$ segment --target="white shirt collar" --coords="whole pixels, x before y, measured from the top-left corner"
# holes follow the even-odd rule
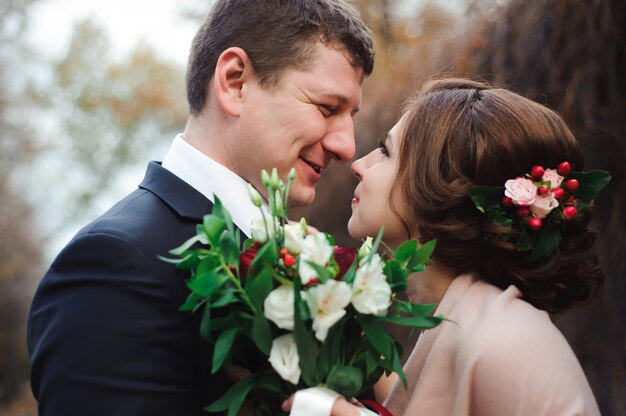
[[[256,218],[260,217],[260,210],[251,201],[247,187],[247,182],[230,170],[204,154],[183,139],[182,134],[178,134],[175,138],[162,163],[163,167],[171,172],[208,198],[213,203],[215,199],[214,195],[218,196],[224,206],[229,212],[235,224],[246,236],[250,237],[251,221]]]

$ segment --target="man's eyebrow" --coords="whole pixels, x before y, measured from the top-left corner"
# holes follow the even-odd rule
[[[350,100],[345,96],[340,94],[332,93],[322,93],[320,98],[326,99],[330,99],[338,102],[343,105],[347,104]],[[358,112],[360,111],[360,104],[352,111],[352,115],[354,115]]]

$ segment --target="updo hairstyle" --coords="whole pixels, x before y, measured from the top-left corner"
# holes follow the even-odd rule
[[[433,257],[434,261],[455,273],[477,272],[481,278],[502,289],[514,284],[523,293],[524,299],[538,308],[551,312],[557,312],[589,299],[595,295],[604,278],[596,256],[590,252],[595,238],[589,227],[591,216],[589,207],[582,209],[573,220],[566,223],[560,246],[546,261],[530,263],[528,252],[519,252],[516,247],[517,235],[515,230],[492,222],[474,206],[468,195],[468,189],[473,186],[503,186],[506,181],[529,172],[535,164],[554,169],[563,161],[569,161],[573,171],[583,171],[583,158],[580,146],[560,116],[548,108],[512,92],[480,82],[455,78],[429,81],[406,107],[404,114],[405,120],[394,193],[402,193],[412,210],[412,218],[403,218],[407,223],[416,224],[420,238],[425,241],[436,239],[437,245]]]

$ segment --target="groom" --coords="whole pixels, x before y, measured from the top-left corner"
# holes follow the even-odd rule
[[[29,315],[28,336],[33,393],[39,402],[39,415],[201,415],[203,407],[218,398],[233,382],[222,372],[210,377],[211,346],[199,337],[199,316],[177,311],[187,296],[185,285],[187,273],[156,259],[192,236],[203,215],[209,212],[216,194],[232,214],[234,222],[247,235],[250,222],[257,212],[250,202],[245,184],[250,181],[261,193],[260,170],[276,167],[284,179],[291,167],[298,173],[290,194],[292,204],[308,204],[315,198],[315,185],[331,161],[347,162],[354,154],[353,116],[360,106],[362,82],[374,66],[370,32],[343,0],[218,0],[193,42],[187,73],[187,88],[190,116],[183,133],[175,138],[162,164],[151,162],[140,187],[78,233],[54,261],[37,290]]]

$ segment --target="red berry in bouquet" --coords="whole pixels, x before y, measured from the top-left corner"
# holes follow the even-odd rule
[[[571,166],[569,162],[562,162],[562,163],[558,165],[557,170],[558,173],[562,176],[567,176],[571,171]]]
[[[546,187],[543,186],[538,189],[538,193],[543,196],[544,196],[548,193],[549,189]]]
[[[286,267],[293,267],[295,264],[295,258],[294,256],[290,254],[286,254],[283,258],[283,261]]]
[[[542,226],[542,222],[540,218],[530,218],[529,222],[529,226],[532,230],[536,232],[536,231],[540,230]]]
[[[311,287],[319,283],[319,279],[316,277],[312,277],[306,285],[307,287]]]

